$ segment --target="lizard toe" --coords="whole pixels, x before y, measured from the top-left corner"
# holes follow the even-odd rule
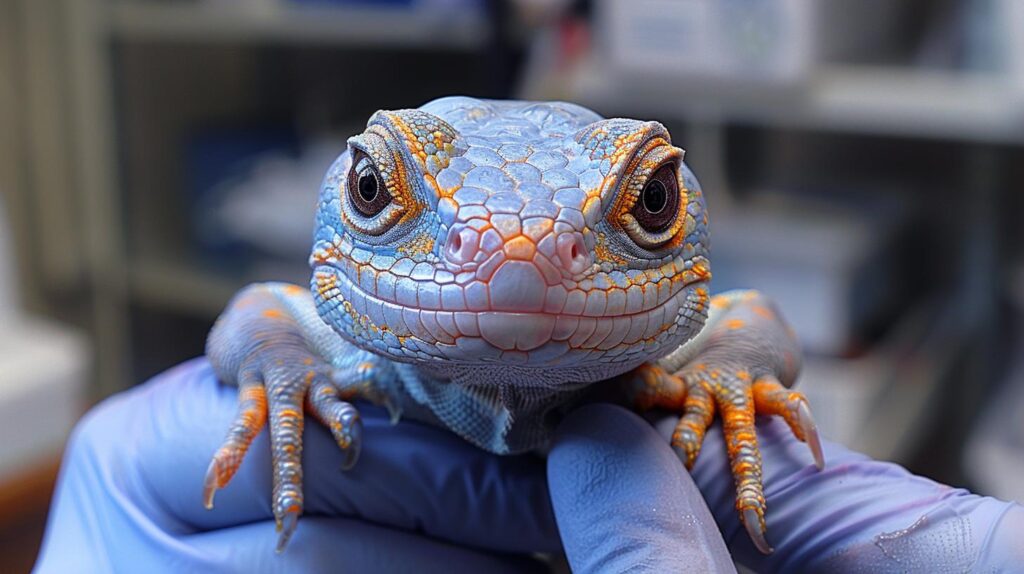
[[[329,378],[320,376],[313,379],[307,398],[307,409],[313,417],[330,430],[338,446],[346,454],[341,469],[347,470],[353,467],[357,461],[361,450],[362,434],[362,422],[358,411],[352,404],[341,399],[339,389]]]
[[[802,393],[785,388],[774,376],[763,376],[753,383],[753,394],[756,412],[760,414],[781,416],[787,423],[794,435],[800,440],[807,444],[812,454],[816,467],[820,470],[824,468],[824,457],[819,434],[806,397]]]
[[[684,414],[680,419],[672,435],[671,444],[673,448],[688,469],[692,469],[701,448],[707,428],[712,424],[715,408],[713,397],[707,385],[699,377],[683,376],[686,383],[686,397],[683,408]]]
[[[203,503],[206,509],[212,509],[216,492],[228,484],[235,474],[255,436],[266,426],[267,416],[267,401],[262,379],[256,371],[248,370],[239,379],[239,405],[238,412],[221,446],[213,456],[204,478]]]

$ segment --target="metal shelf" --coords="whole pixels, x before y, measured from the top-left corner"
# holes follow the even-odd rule
[[[243,42],[277,42],[293,44],[308,44],[445,48],[470,50],[480,48],[486,40],[487,28],[484,14],[471,11],[441,12],[412,9],[347,6],[320,7],[279,4],[248,6],[241,8],[234,4],[206,3],[159,3],[122,0],[109,4],[107,23],[109,32],[114,38],[145,41],[199,41],[220,43]]]
[[[1024,86],[1016,87],[1008,78],[1000,76],[890,67],[831,65],[817,69],[803,82],[785,86],[773,86],[736,81],[644,77],[596,73],[596,67],[580,73],[571,97],[582,103],[606,112],[626,112],[654,117],[682,118],[703,123],[744,122],[767,127],[814,129],[887,136],[928,138],[979,143],[1024,144]]]

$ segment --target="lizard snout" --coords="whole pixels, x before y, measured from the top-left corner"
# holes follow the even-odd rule
[[[488,298],[478,302],[484,307],[496,311],[525,312],[558,312],[565,305],[567,292],[564,281],[574,281],[592,267],[593,259],[583,234],[575,230],[553,230],[554,222],[534,219],[521,227],[517,218],[496,214],[485,225],[458,223],[450,227],[442,252],[448,264],[459,269],[474,272],[476,280],[487,285]]]
[[[493,228],[480,232],[473,226],[461,223],[451,227],[447,235],[442,255],[449,264],[461,267],[471,263],[483,264],[499,252],[503,252],[501,259],[533,261],[538,250],[548,266],[553,266],[570,278],[586,272],[594,262],[582,233],[575,231],[552,232],[548,223],[547,229],[537,233],[530,229],[518,229],[513,233],[500,233]]]

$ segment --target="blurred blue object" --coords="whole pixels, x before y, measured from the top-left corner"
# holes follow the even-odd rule
[[[191,200],[190,217],[197,243],[194,247],[197,257],[225,268],[237,268],[245,265],[253,255],[247,245],[228,234],[217,222],[208,220],[209,211],[220,201],[219,192],[234,183],[244,181],[260,161],[269,156],[296,157],[300,142],[293,131],[285,128],[249,128],[227,129],[209,129],[196,134],[186,144],[187,177]]]
[[[221,182],[208,194],[202,210],[197,213],[206,235],[216,237],[220,243],[243,244],[248,247],[249,257],[271,256],[295,264],[305,261],[311,243],[316,202],[324,172],[345,148],[345,140],[340,138],[327,138],[304,143],[301,152],[295,155],[284,151],[259,155],[246,164],[245,172]]]

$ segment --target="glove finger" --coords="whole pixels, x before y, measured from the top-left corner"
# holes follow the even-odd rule
[[[675,454],[647,422],[622,408],[610,405],[589,405],[571,413],[558,428],[548,462],[548,476],[554,508],[566,553],[574,572],[624,571],[642,565],[646,571],[678,571],[682,566],[694,572],[735,572],[720,534],[700,493]],[[731,483],[726,472],[723,482]]]

